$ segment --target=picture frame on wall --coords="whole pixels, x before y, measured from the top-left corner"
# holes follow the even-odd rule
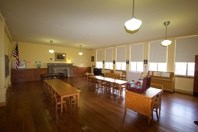
[[[91,62],[94,62],[94,56],[91,56]]]
[[[66,53],[55,53],[55,61],[66,61]]]

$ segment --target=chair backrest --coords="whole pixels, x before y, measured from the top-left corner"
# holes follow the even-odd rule
[[[143,83],[142,88],[146,90],[147,89],[150,87],[151,81],[151,77],[149,76],[143,78]]]

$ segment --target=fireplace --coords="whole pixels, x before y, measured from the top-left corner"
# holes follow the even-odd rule
[[[67,77],[72,77],[72,68],[73,64],[63,63],[49,63],[47,64],[48,68],[48,72],[49,74],[56,73],[61,73],[65,75]]]

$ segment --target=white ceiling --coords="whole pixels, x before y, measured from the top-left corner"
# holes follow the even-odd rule
[[[117,45],[128,44],[152,40],[161,39],[165,38],[165,27],[162,23],[167,20],[171,22],[168,28],[168,37],[174,37],[178,36],[198,34],[198,0],[135,0],[135,17],[142,20],[143,24],[139,31],[135,33],[127,33],[124,27],[124,22],[132,17],[132,4],[131,0],[0,0],[0,10],[5,18],[8,27],[15,41],[33,42],[34,43],[49,44],[50,39],[54,41],[54,45],[63,45],[71,47],[79,47],[80,44],[84,48],[93,49],[112,46],[113,45]]]

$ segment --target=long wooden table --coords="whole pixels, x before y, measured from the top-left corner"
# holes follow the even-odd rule
[[[76,89],[78,88],[73,87],[65,82],[61,80],[57,79],[51,79],[49,80],[44,80],[44,82],[46,85],[51,87],[61,98],[61,114],[63,111],[63,106],[64,98],[69,97],[71,97],[76,96],[77,100],[77,104],[79,108],[80,91],[81,90]]]
[[[119,98],[121,96],[122,90],[123,87],[121,86],[125,85],[126,87],[127,81],[118,79],[111,78],[107,77],[99,76],[89,76],[90,79],[93,80],[91,79],[95,80],[95,83],[98,79],[100,81],[107,82],[111,83],[117,86],[117,88],[119,91]]]
[[[148,122],[150,125],[150,121],[152,113],[150,112],[153,112],[152,105],[154,101],[155,97],[160,98],[160,102],[161,101],[161,97],[162,91],[161,89],[158,89],[152,87],[148,88],[144,93],[138,93],[131,91],[126,90],[128,91],[126,91],[125,104],[125,115],[126,113],[127,108],[135,111],[148,117]]]

